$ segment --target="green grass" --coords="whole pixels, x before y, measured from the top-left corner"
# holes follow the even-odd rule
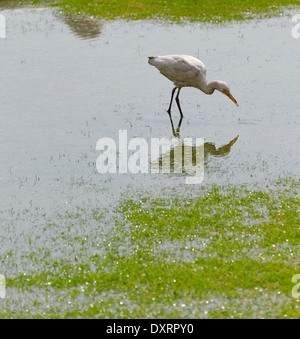
[[[268,0],[264,1],[258,0],[234,0],[230,1],[216,0],[160,0],[156,1],[152,0],[145,1],[139,0],[91,0],[87,1],[79,0],[66,0],[55,3],[68,12],[85,14],[109,19],[122,18],[134,20],[141,19],[166,19],[178,21],[184,20],[210,22],[221,22],[233,20],[250,19],[259,15],[267,16],[280,13],[283,7],[290,6],[300,6],[300,0]]]
[[[56,241],[63,239],[72,247],[75,243],[74,256],[58,260],[53,260],[47,251],[33,252],[30,258],[38,265],[14,277],[7,277],[8,296],[12,290],[29,299],[30,303],[23,302],[27,307],[19,307],[7,298],[7,308],[0,308],[0,318],[19,317],[58,318],[232,318],[299,318],[300,304],[291,294],[294,285],[291,280],[295,274],[300,274],[299,259],[300,224],[299,207],[300,182],[291,179],[276,184],[274,189],[265,190],[242,187],[202,187],[194,200],[175,195],[169,198],[128,200],[123,201],[115,213],[115,225],[109,229],[96,249],[87,232],[82,235],[71,236],[72,224],[82,222],[82,228],[90,219],[101,225],[105,214],[93,211],[87,211],[61,216],[61,225],[48,224],[48,228],[55,227],[59,230]],[[70,232],[61,232],[62,225],[67,225]],[[90,229],[91,238],[95,237]]]

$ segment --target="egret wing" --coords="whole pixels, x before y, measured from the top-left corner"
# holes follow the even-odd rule
[[[159,69],[160,73],[164,75],[176,85],[179,86],[193,86],[199,80],[199,76],[204,78],[206,75],[206,69],[203,63],[199,60],[195,58],[190,56],[180,55],[168,55],[170,56],[156,57],[153,64]]]

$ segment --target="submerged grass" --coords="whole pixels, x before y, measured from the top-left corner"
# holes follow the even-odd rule
[[[268,0],[264,1],[256,0],[235,0],[231,1],[213,0],[196,0],[192,1],[188,0],[161,0],[157,1],[151,0],[93,0],[86,1],[80,0],[60,0],[55,3],[68,12],[85,14],[109,19],[122,18],[134,20],[141,19],[166,19],[178,21],[186,20],[208,22],[221,22],[235,20],[250,19],[259,15],[267,16],[281,13],[282,7],[289,6],[300,6],[300,0]]]
[[[199,191],[196,198],[186,199],[175,195],[171,198],[130,200],[123,201],[115,215],[115,225],[106,235],[99,249],[87,248],[88,236],[76,237],[77,244],[81,244],[81,250],[74,253],[74,259],[52,260],[48,253],[38,259],[40,266],[32,272],[23,273],[16,277],[7,277],[8,297],[11,291],[16,291],[23,296],[33,296],[34,302],[29,303],[23,308],[9,308],[10,299],[6,300],[8,308],[0,308],[0,317],[83,318],[201,318],[299,318],[300,304],[292,295],[292,277],[299,273],[300,209],[300,181],[291,180],[279,183],[273,190],[250,189],[245,187],[226,187],[212,186]],[[101,225],[104,215],[91,213],[90,217]],[[68,214],[64,223],[73,224],[72,215]]]

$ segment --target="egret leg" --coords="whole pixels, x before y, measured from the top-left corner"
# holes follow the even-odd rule
[[[179,99],[179,95],[181,88],[178,88],[178,90],[177,94],[176,99],[175,99],[181,115],[181,119],[183,116],[183,115],[180,104]]]
[[[171,112],[171,108],[174,95],[175,92],[177,88],[176,86],[172,91],[170,104],[168,110],[167,111],[169,114],[170,116]]]
[[[169,115],[171,124],[172,132],[174,137],[180,138],[180,131],[181,125],[183,118],[182,116],[180,119],[178,125],[176,129],[177,130],[175,130],[171,114]]]

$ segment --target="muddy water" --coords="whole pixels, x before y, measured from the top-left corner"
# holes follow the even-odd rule
[[[118,144],[119,130],[127,130],[128,140],[139,137],[151,144],[151,138],[204,138],[205,174],[201,187],[211,183],[222,184],[256,184],[260,186],[287,175],[298,176],[300,163],[299,108],[300,41],[291,36],[292,25],[290,16],[253,22],[232,23],[222,26],[195,24],[180,25],[149,22],[100,22],[93,19],[81,19],[44,9],[23,9],[2,9],[7,24],[6,39],[0,39],[1,60],[0,69],[0,186],[1,206],[0,255],[15,250],[14,254],[5,259],[5,271],[8,276],[18,275],[22,270],[27,271],[33,263],[19,259],[37,248],[48,249],[59,258],[77,255],[77,245],[68,251],[63,241],[53,243],[54,234],[44,228],[45,223],[56,221],[62,230],[66,227],[60,218],[67,211],[82,211],[110,209],[123,197],[134,196],[141,192],[150,196],[168,192],[179,194],[187,189],[184,175],[172,174],[99,174],[96,169],[96,161],[99,155],[96,146],[98,140],[107,136]],[[181,102],[184,118],[179,126],[179,112],[174,104],[172,122],[166,112],[173,85],[146,62],[149,55],[176,54],[193,54],[207,65],[209,79],[219,79],[229,82],[232,93],[239,103],[239,109],[226,97],[218,93],[208,97],[195,89],[190,88],[181,90]],[[110,225],[104,223],[103,230],[87,216],[88,223],[73,224],[72,233],[81,235],[85,232],[93,234],[96,242]],[[36,243],[27,242],[30,237],[35,237]]]

